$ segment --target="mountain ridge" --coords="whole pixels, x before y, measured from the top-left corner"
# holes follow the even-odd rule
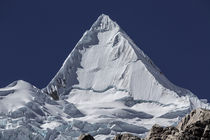
[[[129,61],[130,63],[140,61],[145,66],[141,66],[150,72],[147,73],[153,74],[152,75],[157,82],[159,84],[164,87],[161,87],[167,89],[174,91],[178,96],[186,96],[184,95],[195,96],[189,90],[181,88],[177,86],[172,83],[164,76],[160,70],[144,52],[140,49],[135,44],[129,37],[120,27],[118,24],[110,19],[108,15],[102,14],[102,15],[98,17],[98,18],[91,27],[90,30],[86,31],[73,50],[67,58],[63,64],[61,68],[56,75],[51,81],[47,87],[43,90],[48,91],[55,83],[55,87],[51,89],[57,88],[56,84],[57,84],[56,80],[60,79],[61,87],[65,84],[66,80],[67,80],[67,88],[72,87],[66,91],[58,91],[58,93],[63,92],[67,92],[67,95],[76,83],[77,84],[78,84],[78,80],[76,76],[74,76],[73,80],[70,81],[64,76],[67,72],[70,66],[70,69],[75,65],[75,69],[71,75],[75,75],[76,73],[76,69],[79,68],[84,68],[75,63],[80,63],[82,58],[80,51],[80,50],[84,51],[90,47],[91,47],[98,43],[100,44],[100,35],[101,32],[110,31],[102,37],[106,36],[105,38],[101,39],[101,40],[106,42],[102,44],[104,44],[108,46],[110,42],[114,44],[118,41],[119,38],[123,39],[127,41],[128,41],[130,52],[131,50],[134,56],[134,58]],[[89,87],[85,89],[90,89],[97,90],[92,87]],[[119,48],[118,51],[115,55],[120,55]],[[123,88],[121,89],[128,90],[130,88]],[[68,84],[68,81],[70,82],[74,81],[74,83],[72,83]],[[101,58],[95,58],[97,59],[95,60],[99,59]],[[112,87],[118,87],[116,86],[112,85],[114,86]],[[149,93],[145,93],[147,94],[151,93],[147,91]],[[148,97],[147,101],[150,98]],[[63,79],[62,77],[63,75],[64,77]],[[74,60],[77,59],[79,60]],[[72,62],[75,61],[77,62]],[[61,78],[60,77],[61,74]]]

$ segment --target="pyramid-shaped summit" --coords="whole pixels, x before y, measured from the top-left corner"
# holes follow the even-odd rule
[[[140,50],[128,36],[119,26],[116,22],[112,21],[107,15],[103,14],[94,22],[90,30],[86,31],[66,60],[60,70],[44,90],[45,92],[58,98],[70,94],[74,89],[90,92],[104,92],[110,90],[114,90],[114,92],[121,91],[125,92],[135,99],[140,100],[155,101],[166,104],[174,103],[183,98],[186,98],[190,107],[206,106],[201,102],[188,90],[178,87],[173,84],[164,76],[147,55],[144,54],[142,50]]]
[[[109,17],[108,15],[103,14],[101,15],[100,15],[96,21],[94,23],[91,28],[93,30],[100,30],[98,31],[105,30],[110,30],[116,28],[120,29],[119,28],[119,27],[116,22],[112,21]]]

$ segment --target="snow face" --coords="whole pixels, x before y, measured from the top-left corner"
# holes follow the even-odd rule
[[[24,140],[38,139],[43,140],[54,139],[58,140],[77,139],[81,133],[89,133],[99,140],[112,139],[116,133],[127,132],[143,137],[155,123],[163,126],[176,125],[179,119],[196,107],[210,108],[210,105],[204,100],[200,100],[188,90],[178,87],[170,82],[161,72],[148,56],[143,53],[117,24],[106,15],[101,15],[92,26],[90,30],[86,31],[66,60],[61,68],[46,88],[41,90],[23,81],[17,81],[4,88],[0,89],[0,139],[6,139],[11,140],[15,138],[18,140],[26,139]]]
[[[174,98],[186,97],[193,107],[206,107],[205,103],[202,102],[188,90],[178,87],[170,82],[161,72],[148,56],[145,55],[142,50],[139,49],[122,29],[106,15],[101,15],[93,25],[83,36],[65,61],[62,67],[57,74],[43,91],[49,94],[55,93],[62,98],[63,95],[68,95],[73,89],[90,90],[97,92],[103,92],[110,89],[114,89],[120,91],[125,91],[137,100],[144,100],[155,101],[166,104],[174,103]]]

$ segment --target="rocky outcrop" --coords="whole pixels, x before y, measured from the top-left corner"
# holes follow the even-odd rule
[[[187,127],[188,127],[193,124],[194,124],[198,123],[197,124],[201,122],[204,123],[209,120],[210,120],[210,110],[207,110],[199,108],[195,110],[194,110],[189,114],[184,117],[186,118],[183,118],[181,122],[178,124],[177,128],[182,131],[185,131]]]
[[[113,140],[142,140],[142,139],[138,137],[131,134],[125,133],[127,134],[119,134],[115,136]]]
[[[171,127],[166,127],[164,128],[156,124],[156,125],[153,126],[148,135],[145,139],[146,140],[172,140],[176,139],[176,135],[178,134],[179,130],[177,128],[173,127],[169,126]]]
[[[210,140],[210,110],[201,109],[197,109],[195,110],[194,110],[189,114],[185,116],[179,124],[175,127],[166,127],[164,128],[160,126],[156,125],[153,126],[145,140]]]

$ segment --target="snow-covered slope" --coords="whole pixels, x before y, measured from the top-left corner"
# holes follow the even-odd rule
[[[170,82],[155,65],[148,56],[143,53],[120,27],[117,23],[112,21],[107,15],[101,15],[92,26],[90,30],[86,31],[66,60],[59,71],[46,88],[40,90],[26,82],[22,81],[18,81],[0,90],[0,139],[11,139],[14,137],[20,137],[25,136],[25,139],[35,139],[34,135],[36,134],[38,139],[63,139],[75,139],[82,133],[89,133],[99,140],[108,139],[112,138],[117,132],[129,132],[143,137],[155,122],[164,126],[176,124],[179,120],[193,109],[199,107],[206,108],[210,108],[209,104],[200,100],[188,90],[178,87]]]
[[[183,96],[189,99],[191,106],[196,107],[200,106],[205,107],[205,105],[201,102],[188,90],[176,86],[169,81],[154,64],[149,57],[144,54],[132,41],[121,28],[106,15],[102,14],[88,31],[86,31],[66,60],[60,70],[44,91],[50,94],[53,93],[58,94],[58,96],[67,95],[74,89],[98,92],[104,92],[110,89],[114,89],[116,91],[123,91],[131,95],[135,99],[151,101],[157,101],[166,104],[173,103],[175,98]]]
[[[0,140],[30,140],[32,139],[41,140],[49,136],[46,135],[51,135],[52,131],[46,129],[50,128],[52,130],[56,127],[64,123],[66,123],[65,118],[71,118],[72,116],[76,117],[80,117],[84,115],[72,104],[64,101],[58,102],[54,101],[51,97],[45,94],[39,89],[24,81],[20,80],[12,83],[8,86],[0,89]]]

